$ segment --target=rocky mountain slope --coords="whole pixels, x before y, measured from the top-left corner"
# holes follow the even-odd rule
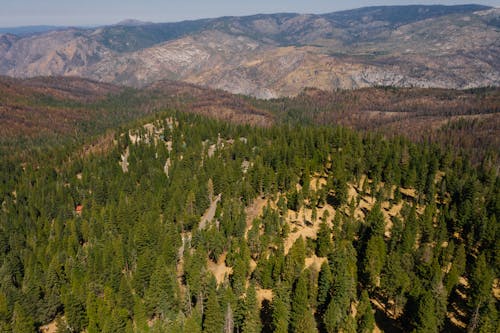
[[[93,29],[68,29],[27,36],[0,35],[0,74],[18,77],[29,77],[41,75],[81,76],[101,81],[141,87],[162,79],[179,80],[263,98],[296,95],[306,87],[314,87],[326,90],[357,88],[382,85],[454,88],[467,88],[483,86],[498,86],[500,82],[500,10],[476,5],[461,6],[427,6],[373,7],[321,15],[278,14],[241,17],[228,17],[160,24],[118,25]]]

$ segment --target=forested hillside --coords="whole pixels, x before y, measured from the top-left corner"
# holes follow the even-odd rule
[[[39,151],[36,162],[18,163],[10,158],[0,160],[0,331],[33,332],[46,323],[56,324],[59,332],[371,332],[375,329],[406,332],[466,331],[493,332],[499,330],[498,306],[500,182],[496,168],[483,164],[478,167],[429,143],[414,144],[400,137],[391,138],[337,127],[282,125],[250,127],[177,112],[158,112],[153,116],[116,129],[104,145],[80,154],[76,142],[52,155]]]

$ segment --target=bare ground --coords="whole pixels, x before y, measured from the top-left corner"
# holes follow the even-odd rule
[[[212,273],[216,280],[218,284],[220,284],[224,282],[225,278],[229,277],[232,273],[232,267],[230,267],[226,266],[225,261],[227,254],[228,253],[223,253],[219,258],[217,262],[217,263],[212,262],[214,261],[208,260],[207,265],[208,270]]]

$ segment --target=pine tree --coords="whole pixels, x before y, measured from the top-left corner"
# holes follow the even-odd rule
[[[357,322],[358,332],[363,333],[372,333],[375,327],[375,319],[372,307],[371,306],[367,290],[362,290],[361,298],[358,305],[356,317]]]
[[[83,303],[79,300],[75,294],[71,293],[64,298],[64,310],[67,323],[71,330],[76,331],[82,331],[86,327],[88,323],[88,319],[87,317],[85,308]]]
[[[284,278],[285,281],[291,284],[295,279],[299,277],[304,267],[306,254],[306,249],[304,240],[301,235],[295,242],[290,249],[288,254],[285,259]]]
[[[435,311],[436,309],[436,303],[430,291],[424,291],[420,298],[418,302],[418,307],[416,315],[416,320],[414,324],[415,332],[439,332],[439,325],[438,318]]]
[[[177,313],[179,305],[177,282],[175,278],[175,271],[171,268],[167,267],[163,259],[159,258],[157,262],[156,267],[151,277],[151,283],[144,297],[146,306],[150,315],[156,315],[162,318],[167,318],[172,316]]]
[[[331,271],[328,263],[324,262],[321,267],[319,274],[318,283],[318,295],[317,297],[318,311],[322,312],[325,310],[329,300],[329,294],[331,286],[333,279]]]
[[[273,332],[278,333],[287,333],[290,319],[290,300],[289,293],[284,287],[282,283],[278,283],[278,284],[275,290],[275,294],[273,298],[272,309],[272,320]]]
[[[223,312],[220,306],[217,294],[215,288],[211,287],[213,288],[209,288],[204,314],[203,325],[203,331],[207,333],[219,333],[223,330],[224,320]]]
[[[316,254],[320,257],[326,257],[331,250],[332,247],[331,232],[330,228],[327,223],[326,220],[322,220],[320,224],[320,228],[317,235],[317,239]]]
[[[31,333],[35,332],[35,325],[33,317],[27,313],[25,309],[17,302],[14,307],[13,315],[12,328],[12,333]]]
[[[384,268],[386,257],[386,246],[384,240],[381,236],[377,235],[370,238],[368,242],[367,247],[365,251],[365,259],[363,263],[363,268],[364,274],[366,278],[367,284],[373,288],[380,286],[380,276],[383,266]]]
[[[471,318],[468,327],[468,331],[471,332],[475,331],[480,324],[482,315],[485,312],[492,297],[492,292],[491,288],[493,279],[493,275],[486,261],[484,254],[480,254],[476,261],[470,277],[470,281],[471,289],[470,287],[469,307],[471,308],[472,312]]]
[[[301,274],[298,279],[295,286],[293,293],[291,311],[291,316],[290,327],[292,332],[300,332],[299,328],[304,328],[305,323],[303,322],[309,320],[310,309],[308,301],[307,278],[306,274]]]
[[[260,332],[261,328],[260,313],[260,308],[257,300],[255,287],[253,283],[251,283],[246,292],[245,303],[245,320],[244,318],[242,333],[256,333]]]
[[[202,331],[202,317],[200,312],[198,308],[195,308],[191,313],[186,319],[184,323],[184,326],[183,331],[186,333],[201,333]]]

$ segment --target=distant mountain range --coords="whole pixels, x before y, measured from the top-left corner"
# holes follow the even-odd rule
[[[454,88],[467,88],[500,85],[500,9],[476,5],[450,6],[415,6],[370,7],[321,15],[289,14],[258,15],[242,17],[227,17],[170,23],[151,23],[128,20],[116,25],[96,28],[63,28],[34,34],[6,33],[0,36],[0,74],[17,77],[54,76],[79,76],[100,81],[140,87],[165,79],[182,81],[263,98],[297,95],[307,86],[326,90],[347,89],[382,85]]]

